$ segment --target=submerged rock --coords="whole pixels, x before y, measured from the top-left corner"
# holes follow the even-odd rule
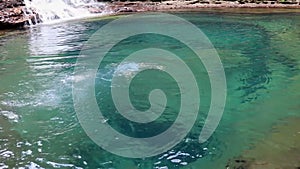
[[[227,164],[225,168],[228,169],[250,169],[250,168],[254,161],[254,159],[250,158],[239,157],[229,160],[229,162]]]

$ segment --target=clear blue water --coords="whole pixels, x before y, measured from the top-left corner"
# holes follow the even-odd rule
[[[114,18],[67,22],[54,25],[42,25],[23,30],[7,32],[0,40],[0,166],[18,167],[69,168],[114,168],[119,169],[178,168],[213,169],[224,168],[230,158],[241,155],[258,141],[272,132],[272,126],[282,122],[289,118],[299,117],[299,96],[300,79],[299,75],[300,17],[299,13],[261,14],[247,14],[212,12],[182,12],[175,14],[184,18],[196,25],[205,33],[217,50],[224,65],[228,88],[228,93],[225,111],[220,124],[213,136],[206,143],[198,144],[198,137],[209,108],[210,98],[208,78],[207,73],[201,63],[196,63],[189,50],[176,41],[160,36],[134,36],[121,42],[110,51],[109,55],[100,66],[96,80],[96,91],[99,107],[103,109],[110,125],[115,129],[130,136],[141,137],[148,137],[164,131],[171,125],[177,115],[179,93],[178,88],[167,74],[157,71],[150,71],[139,74],[135,79],[131,87],[133,104],[140,110],[145,110],[150,107],[147,95],[154,87],[163,89],[168,97],[167,108],[162,116],[155,122],[148,125],[141,125],[130,122],[116,113],[110,95],[110,81],[117,64],[127,53],[147,47],[149,44],[174,51],[195,70],[197,79],[200,84],[201,102],[201,109],[196,123],[191,131],[184,140],[171,150],[154,157],[143,159],[130,159],[117,156],[103,150],[90,140],[80,126],[74,110],[72,96],[72,83],[74,66],[83,44],[94,32]],[[130,64],[124,66],[122,72],[126,72],[132,68]]]

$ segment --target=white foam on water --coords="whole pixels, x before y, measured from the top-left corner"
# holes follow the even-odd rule
[[[0,151],[0,156],[4,157],[5,158],[9,158],[15,155],[14,154],[12,151],[6,150],[1,152]]]
[[[31,163],[27,165],[26,168],[31,169],[44,169],[44,168],[33,162],[29,162]]]
[[[3,163],[0,163],[0,169],[8,169],[9,167],[9,166]]]
[[[115,71],[114,75],[117,76],[131,77],[137,72],[141,71],[143,69],[152,69],[165,70],[165,67],[160,65],[156,65],[151,63],[141,63],[129,62],[125,62],[121,64],[115,69]]]
[[[32,150],[28,150],[26,151],[22,151],[22,155],[24,156],[31,155],[32,154]]]
[[[19,116],[13,112],[9,111],[1,111],[0,109],[0,115],[6,117],[6,118],[15,122],[18,122],[19,118]]]
[[[25,5],[26,9],[27,15],[31,15],[35,16],[34,20],[36,21],[29,23],[32,24],[37,23],[39,19],[43,24],[51,24],[60,22],[68,20],[71,20],[85,18],[98,16],[105,15],[109,14],[110,12],[107,8],[105,3],[99,2],[94,1],[96,0],[24,0]],[[39,15],[34,15],[37,13]]]
[[[48,161],[47,160],[46,164],[50,165],[54,168],[69,168],[82,169],[81,167],[78,167],[72,164],[67,164],[59,163]]]

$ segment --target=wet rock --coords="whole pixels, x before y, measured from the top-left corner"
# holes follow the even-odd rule
[[[89,12],[94,13],[101,13],[106,9],[102,8],[97,8],[91,7],[93,8],[88,8]]]
[[[23,0],[0,0],[0,29],[3,29],[12,28],[24,26],[24,25],[27,21],[28,20],[23,13],[23,9],[25,5],[23,2]]]
[[[211,2],[207,1],[200,1],[201,4],[209,4]]]
[[[227,169],[250,169],[250,168],[254,161],[254,159],[241,157],[238,157],[230,160],[229,161],[225,167]]]
[[[145,11],[150,10],[146,7],[145,3],[139,2],[114,2],[109,5],[112,12],[113,10],[116,13],[121,13],[134,12]]]
[[[120,8],[117,12],[137,12],[137,10],[133,8],[129,7],[124,7]]]

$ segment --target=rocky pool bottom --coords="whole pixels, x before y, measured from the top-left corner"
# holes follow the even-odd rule
[[[292,169],[299,168],[300,155],[299,100],[300,77],[299,73],[300,13],[267,13],[247,14],[211,11],[193,12],[185,12],[173,13],[186,19],[196,25],[207,35],[217,50],[224,65],[228,86],[228,94],[226,107],[221,123],[211,139],[204,144],[198,144],[197,139],[205,117],[205,113],[209,105],[209,96],[206,92],[202,93],[202,107],[197,122],[189,135],[179,144],[171,150],[155,157],[143,159],[129,159],[116,156],[105,151],[92,142],[86,135],[79,124],[73,106],[71,89],[73,76],[73,70],[83,42],[89,38],[94,31],[115,18],[97,19],[82,21],[74,21],[51,25],[42,25],[22,30],[6,32],[0,39],[0,145],[0,167],[5,168],[19,167],[46,168],[123,168],[127,169],[139,168],[144,169],[157,168],[222,169],[220,168],[271,169],[277,168]],[[122,42],[110,53],[113,58],[108,58],[99,73],[98,84],[98,99],[109,104],[102,105],[103,110],[107,112],[108,122],[118,131],[129,134],[154,134],[158,131],[150,129],[165,128],[176,116],[177,97],[171,97],[169,106],[175,108],[169,110],[157,123],[141,131],[114,115],[106,91],[110,91],[110,79],[112,71],[116,70],[116,65],[110,62],[118,62],[128,50],[144,47],[150,44],[172,50],[184,55],[183,59],[194,68],[199,68],[201,72],[197,77],[204,81],[206,72],[189,57],[181,45],[162,37],[137,36]],[[138,89],[160,84],[167,92],[173,93],[176,87],[172,87],[165,76],[151,73],[145,78],[139,79],[133,87],[137,92],[137,98],[133,98],[133,102],[139,106],[148,105],[148,100],[144,98],[145,93]],[[124,65],[125,73],[132,71],[132,64]],[[202,91],[206,91],[208,83],[201,82]],[[152,77],[160,77],[160,81],[148,81]]]
[[[277,168],[292,169],[296,169],[300,168],[300,124],[300,118],[291,119],[284,119],[282,124],[274,125],[270,133],[266,134],[265,138],[261,139],[257,143],[253,144],[251,149],[245,150],[241,155],[234,158],[230,159],[225,168],[228,169],[238,168],[247,169],[272,169]]]

